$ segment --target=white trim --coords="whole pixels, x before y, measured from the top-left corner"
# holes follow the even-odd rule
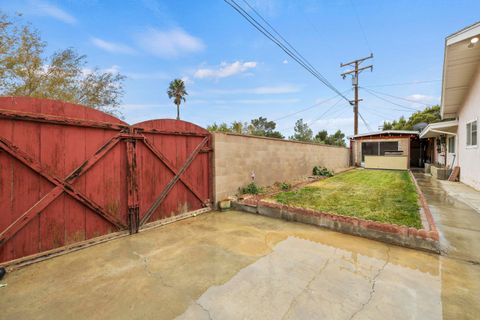
[[[444,57],[442,75],[441,100],[440,104],[441,108],[440,113],[442,118],[452,117],[457,115],[457,111],[461,106],[460,102],[453,106],[455,110],[454,112],[450,111],[447,113],[445,113],[445,97],[447,88],[446,87],[447,68],[448,52],[448,47],[455,44],[480,35],[480,22],[477,22],[460,30],[450,35],[445,38],[444,49]],[[452,105],[450,105],[450,110],[452,109]],[[480,42],[475,45],[480,45]]]
[[[410,135],[415,134],[413,135],[418,135],[419,133],[418,131],[406,130],[383,130],[385,131],[368,132],[370,133],[359,134],[352,136],[347,137],[350,138],[354,138],[367,136],[384,135],[402,135],[402,134],[406,135]]]
[[[480,34],[480,22],[478,22],[465,28],[451,35],[446,38],[446,46],[452,45],[454,44],[462,41]]]
[[[455,136],[458,134],[449,132],[439,130],[435,130],[433,129],[429,131],[432,132],[433,132],[442,134]]]
[[[478,118],[473,118],[475,119],[465,122],[466,136],[466,149],[473,149],[478,148]],[[468,145],[468,140],[469,136],[468,129],[468,124],[474,123],[472,122],[477,122],[476,125],[477,126],[476,133],[476,144],[472,144]],[[473,138],[473,135],[472,136]]]
[[[437,129],[442,129],[450,127],[458,126],[458,120],[449,120],[451,121],[447,121],[432,123],[423,129],[419,135],[420,138],[423,138],[427,133],[431,132],[435,132],[443,134],[456,135],[455,133],[449,132],[440,132],[444,130],[439,130]]]

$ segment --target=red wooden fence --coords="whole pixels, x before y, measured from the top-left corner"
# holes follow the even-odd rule
[[[207,130],[187,122],[175,120],[153,120],[140,123],[131,126],[117,118],[87,107],[58,101],[20,97],[1,97],[0,102],[0,262],[12,260],[122,230],[128,230],[133,234],[144,224],[208,206],[212,197],[211,166],[211,137]]]

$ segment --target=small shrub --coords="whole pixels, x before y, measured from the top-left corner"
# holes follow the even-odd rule
[[[328,177],[332,177],[334,174],[333,170],[330,170],[325,167],[319,166],[315,166],[312,171],[312,174],[315,176],[321,176]]]
[[[286,182],[282,182],[280,185],[280,189],[284,191],[287,191],[291,189],[292,185]]]
[[[242,188],[241,189],[241,193],[244,194],[251,194],[255,195],[260,193],[262,190],[262,188],[258,186],[255,182],[252,182],[246,186]]]

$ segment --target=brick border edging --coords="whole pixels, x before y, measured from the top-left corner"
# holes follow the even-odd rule
[[[416,179],[411,170],[409,170],[409,174],[415,185],[417,193],[419,196],[419,203],[423,210],[422,212],[425,216],[426,220],[428,223],[428,234],[430,234],[432,239],[439,240],[439,235],[438,230],[434,221],[433,216],[430,210],[429,206],[423,193]]]
[[[271,217],[311,224],[327,228],[332,230],[398,245],[438,253],[440,252],[439,234],[437,230],[430,210],[423,194],[419,188],[417,183],[413,176],[413,180],[419,197],[419,201],[429,225],[428,230],[373,221],[361,219],[354,217],[341,215],[318,211],[310,209],[289,206],[272,202],[267,202],[260,198],[251,198],[241,201],[233,203],[234,208],[251,213],[259,214]]]

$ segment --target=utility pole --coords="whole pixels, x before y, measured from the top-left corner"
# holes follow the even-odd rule
[[[352,77],[352,85],[354,88],[354,100],[350,101],[350,103],[354,108],[354,135],[358,135],[358,117],[359,103],[363,99],[359,99],[358,92],[358,82],[359,84],[358,78],[359,74],[364,70],[369,69],[373,72],[373,65],[368,66],[359,68],[360,64],[365,60],[373,58],[373,54],[371,52],[370,56],[352,61],[347,63],[341,63],[339,67],[352,66],[355,68],[354,69],[341,74],[344,80],[346,76],[350,74]]]

